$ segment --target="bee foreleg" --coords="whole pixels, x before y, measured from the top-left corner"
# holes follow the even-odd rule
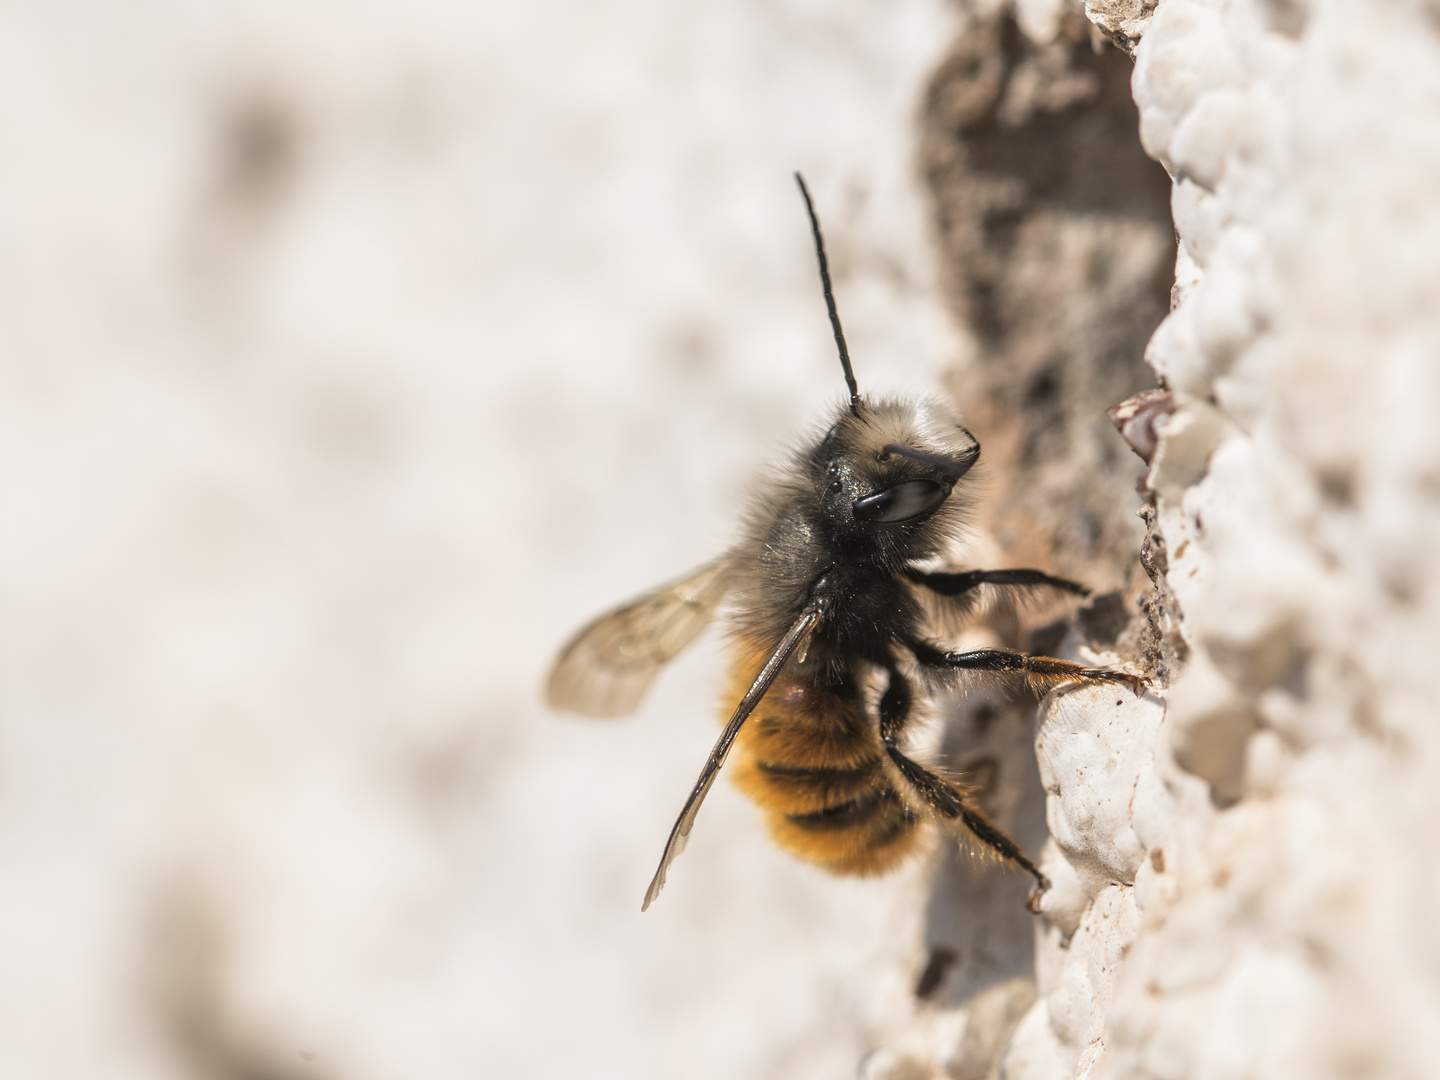
[[[1123,683],[1129,686],[1138,698],[1147,684],[1142,676],[1105,668],[1092,668],[1052,657],[1036,656],[1005,649],[984,649],[965,652],[944,652],[926,643],[911,643],[911,650],[919,662],[925,666],[977,671],[1023,673],[1033,688],[1040,692],[1067,681]]]
[[[893,666],[889,671],[889,684],[880,702],[879,714],[881,739],[887,754],[907,783],[935,813],[949,820],[958,820],[980,841],[1004,859],[1021,867],[1034,877],[1041,891],[1049,889],[1049,881],[1039,869],[1005,833],[995,826],[974,802],[972,796],[907,756],[900,747],[900,738],[912,704],[912,696],[908,682]]]
[[[955,573],[927,572],[911,569],[905,572],[908,579],[927,588],[941,596],[951,597],[962,596],[981,585],[1016,586],[1047,586],[1082,596],[1088,596],[1091,590],[1080,584],[1030,569],[976,570]]]

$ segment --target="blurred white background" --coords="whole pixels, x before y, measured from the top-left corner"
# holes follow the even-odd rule
[[[792,169],[806,170],[828,232],[839,297],[862,389],[930,391],[955,351],[935,294],[912,141],[920,93],[954,26],[943,0],[829,0],[285,3],[29,1],[0,12],[0,463],[5,511],[0,621],[0,1074],[10,1077],[842,1077],[905,1011],[917,916],[900,882],[833,881],[771,849],[747,804],[720,784],[662,900],[642,918],[638,904],[671,823],[716,733],[717,636],[677,663],[636,718],[603,724],[548,714],[537,689],[555,648],[582,620],[721,551],[751,474],[841,397],[842,387]]]

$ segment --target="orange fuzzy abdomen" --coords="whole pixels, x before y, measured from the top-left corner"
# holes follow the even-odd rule
[[[730,767],[735,784],[760,808],[774,842],[795,855],[837,873],[871,875],[890,871],[914,850],[919,840],[919,819],[896,792],[884,763],[885,754],[874,721],[867,717],[860,701],[842,699],[792,670],[782,671],[740,732],[733,749]],[[767,656],[743,644],[737,651],[726,688],[725,708],[727,713],[751,686]]]

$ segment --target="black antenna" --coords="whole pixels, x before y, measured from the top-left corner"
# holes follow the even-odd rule
[[[811,224],[825,299],[850,396],[850,407],[853,415],[859,417],[859,402],[858,387],[852,368],[832,289],[825,250],[819,222],[811,198],[802,175],[797,171],[794,175],[803,197]]]

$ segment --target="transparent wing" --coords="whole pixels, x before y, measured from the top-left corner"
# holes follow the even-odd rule
[[[729,588],[729,559],[718,559],[683,579],[669,584],[600,617],[583,627],[561,650],[547,682],[546,697],[552,707],[594,717],[617,717],[635,710],[661,668],[707,627]]]
[[[647,890],[642,906],[642,913],[657,898],[665,883],[667,871],[674,860],[684,849],[700,807],[712,786],[741,727],[764,695],[789,657],[811,632],[820,619],[819,607],[811,607],[802,614],[776,648],[736,708],[708,758],[670,834],[659,866]]]

